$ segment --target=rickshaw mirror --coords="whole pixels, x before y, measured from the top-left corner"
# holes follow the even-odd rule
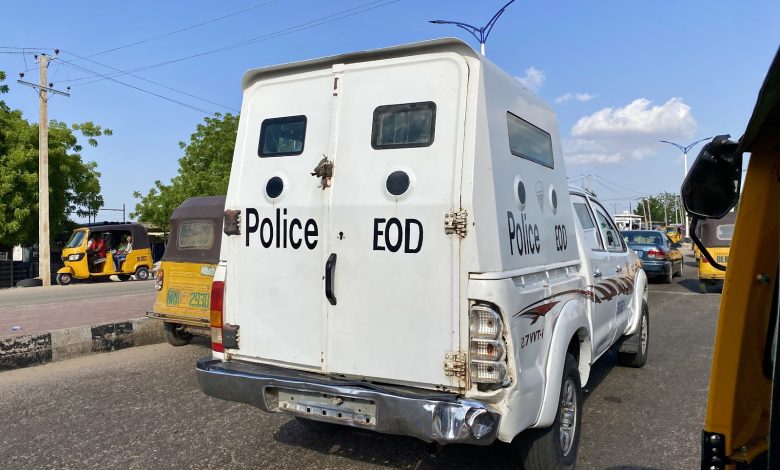
[[[681,190],[682,199],[685,209],[690,215],[705,219],[711,218],[720,219],[732,209],[738,202],[742,172],[742,153],[737,151],[738,143],[730,140],[728,135],[720,135],[704,146],[691,167],[683,183]]]

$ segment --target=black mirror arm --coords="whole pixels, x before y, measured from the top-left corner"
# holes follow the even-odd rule
[[[701,253],[713,267],[721,271],[726,271],[726,266],[722,265],[715,261],[715,260],[701,241],[696,234],[696,227],[700,219],[696,216],[692,216],[690,231],[691,238],[699,249],[700,249]]]

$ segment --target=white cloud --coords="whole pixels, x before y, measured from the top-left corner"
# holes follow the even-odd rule
[[[567,162],[576,164],[597,163],[619,163],[627,159],[642,159],[658,150],[658,140],[688,139],[693,135],[697,125],[690,108],[681,98],[672,98],[662,105],[654,107],[648,99],[640,98],[621,108],[605,108],[578,120],[571,130],[571,138],[564,141],[564,147]]]
[[[586,102],[591,100],[597,96],[586,92],[578,92],[574,93],[568,92],[556,98],[555,97],[555,102],[561,104],[569,101],[574,100],[581,102]]]
[[[544,72],[532,66],[525,70],[525,76],[521,77],[514,77],[519,81],[528,89],[534,92],[538,92],[543,85],[546,78]]]

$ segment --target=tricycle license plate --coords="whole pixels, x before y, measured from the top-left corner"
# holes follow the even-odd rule
[[[166,305],[173,307],[204,309],[209,309],[210,305],[210,293],[206,292],[197,292],[181,291],[177,289],[169,289],[166,296]]]
[[[368,400],[344,396],[297,390],[269,388],[266,392],[266,399],[271,409],[275,407],[282,412],[300,415],[310,415],[355,425],[370,426],[376,426],[376,403],[372,400]]]

